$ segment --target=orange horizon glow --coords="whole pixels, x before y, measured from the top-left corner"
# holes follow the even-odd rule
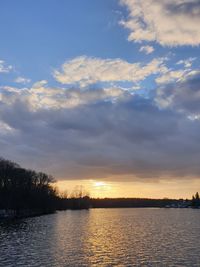
[[[131,197],[146,198],[171,198],[178,199],[182,198],[186,199],[186,198],[190,199],[195,192],[199,191],[200,187],[200,181],[198,180],[186,181],[188,180],[181,181],[177,181],[147,182],[117,182],[101,180],[93,180],[61,180],[57,181],[56,185],[60,193],[68,191],[67,192],[69,196],[74,190],[76,188],[81,186],[84,190],[84,191],[88,192],[91,197],[98,198],[127,198]]]

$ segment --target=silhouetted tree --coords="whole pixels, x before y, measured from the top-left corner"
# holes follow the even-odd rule
[[[26,209],[33,210],[39,210],[46,211],[54,208],[56,202],[57,194],[56,190],[54,189],[52,185],[55,181],[53,177],[44,173],[40,172],[36,172],[32,170],[28,170],[20,167],[20,165],[10,161],[0,158],[0,209],[13,209],[19,212]]]
[[[192,196],[192,202],[191,203],[192,207],[196,208],[200,207],[200,199],[198,191],[195,195],[196,196]]]
[[[65,191],[58,195],[61,197],[58,199],[58,203],[57,208],[61,210],[70,209],[88,209],[91,205],[91,200],[89,196],[89,193],[85,190],[83,186],[76,186],[73,191],[69,194],[68,191]]]

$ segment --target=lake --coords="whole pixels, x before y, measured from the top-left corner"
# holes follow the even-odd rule
[[[184,209],[159,209],[137,208],[130,208],[128,209],[96,209],[76,211],[64,211],[54,214],[20,220],[8,224],[4,222],[0,224],[0,266],[3,267],[29,266],[34,267],[59,267],[70,266],[74,267],[79,266],[96,266],[100,267],[109,266],[174,266],[181,267],[186,266],[191,267],[200,266],[200,210]]]

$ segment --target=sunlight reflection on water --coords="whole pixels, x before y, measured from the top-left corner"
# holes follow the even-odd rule
[[[61,266],[154,266],[200,266],[200,210],[182,209],[94,209],[87,211],[66,211],[55,214],[27,219],[8,224],[0,223],[0,267],[30,266],[32,267],[44,266],[54,267]]]

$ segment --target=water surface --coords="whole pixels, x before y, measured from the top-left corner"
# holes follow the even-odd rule
[[[32,266],[37,267],[91,266],[96,266],[100,267],[109,266],[156,266],[160,267],[165,266],[181,267],[186,266],[191,267],[200,266],[200,210],[184,209],[96,209],[77,211],[65,211],[54,214],[20,220],[10,224],[0,223],[0,267]]]

